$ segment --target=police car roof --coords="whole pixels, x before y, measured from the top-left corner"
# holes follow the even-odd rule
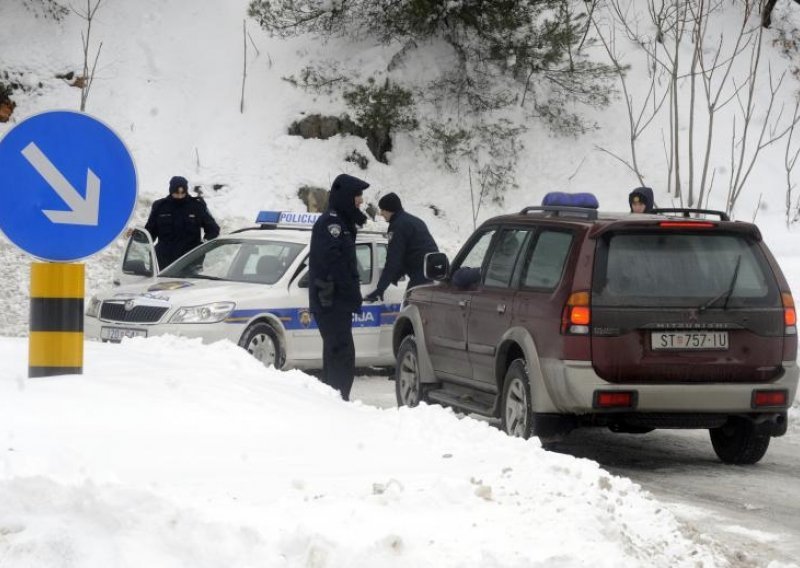
[[[306,243],[310,242],[311,234],[311,229],[283,228],[263,227],[259,226],[239,229],[228,234],[219,236],[219,238],[243,238],[267,241],[278,241],[302,243]],[[357,241],[376,241],[385,240],[385,233],[378,231],[365,231],[359,230],[357,234]]]
[[[313,225],[322,214],[318,213],[284,211],[262,210],[257,213],[256,222],[260,224],[255,227],[244,228],[233,231],[230,235],[246,235],[250,238],[254,237],[260,240],[287,240],[291,242],[308,242]],[[358,230],[357,240],[379,240],[375,238],[367,239],[369,235],[384,237],[384,231],[372,231]]]

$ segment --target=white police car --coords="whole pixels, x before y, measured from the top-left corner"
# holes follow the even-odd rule
[[[86,337],[108,341],[167,334],[201,338],[205,342],[227,339],[238,344],[264,363],[279,368],[322,368],[322,340],[308,306],[308,257],[311,229],[319,214],[263,211],[258,216],[259,227],[243,229],[204,243],[174,262],[159,273],[152,241],[145,230],[133,229],[114,281],[116,287],[92,297],[87,306],[84,332]],[[405,281],[398,287],[390,286],[382,303],[364,304],[361,313],[352,317],[357,366],[393,365],[392,326],[400,307],[405,289]],[[360,230],[357,237],[356,251],[363,295],[375,288],[386,258],[387,243],[385,234]]]

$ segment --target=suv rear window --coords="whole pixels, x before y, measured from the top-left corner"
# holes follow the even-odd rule
[[[592,300],[593,305],[699,307],[717,297],[717,301],[706,307],[739,307],[772,306],[779,304],[779,296],[776,283],[765,258],[757,245],[741,235],[700,233],[694,234],[661,233],[616,233],[603,238],[600,243],[595,267]]]

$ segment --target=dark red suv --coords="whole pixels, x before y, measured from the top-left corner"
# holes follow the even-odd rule
[[[492,218],[479,227],[450,264],[442,252],[426,257],[426,273],[437,283],[412,289],[394,327],[397,404],[415,406],[422,400],[500,419],[504,430],[513,436],[539,436],[544,443],[558,439],[576,427],[605,426],[616,432],[643,433],[658,428],[708,428],[716,455],[726,463],[753,464],[764,456],[771,437],[783,435],[798,383],[796,313],[788,284],[754,224],[730,221],[724,213],[701,210],[661,210],[648,215],[599,213],[596,209],[557,206],[527,207],[519,213]]]

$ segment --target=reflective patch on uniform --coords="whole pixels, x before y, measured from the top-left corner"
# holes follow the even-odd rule
[[[392,239],[393,235],[393,231],[392,233],[391,231],[386,234],[387,242],[390,243]]]
[[[328,226],[328,230],[331,235],[335,238],[337,238],[341,235],[342,231],[342,227],[337,224],[333,224]]]

